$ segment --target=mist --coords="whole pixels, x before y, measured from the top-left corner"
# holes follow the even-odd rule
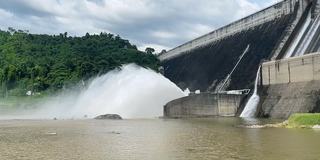
[[[120,69],[117,69],[111,71],[104,75],[92,79],[89,83],[86,88],[79,91],[75,90],[67,93],[62,93],[55,97],[48,98],[37,105],[36,110],[32,110],[16,111],[14,114],[1,116],[2,118],[11,119],[50,119],[54,118],[61,119],[74,119],[93,118],[99,115],[106,114],[118,114],[124,118],[130,119],[133,118],[155,118],[163,115],[163,106],[168,102],[174,99],[182,97],[187,95],[182,90],[169,80],[160,74],[148,69],[133,64],[123,65]]]

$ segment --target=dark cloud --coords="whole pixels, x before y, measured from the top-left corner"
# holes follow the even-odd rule
[[[31,16],[46,17],[52,15],[48,13],[38,10],[27,5],[23,2],[18,0],[0,0],[0,8],[15,14],[17,16],[24,17]]]

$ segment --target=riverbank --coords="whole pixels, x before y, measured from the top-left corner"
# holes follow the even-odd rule
[[[283,122],[274,124],[255,125],[245,126],[245,128],[297,128],[316,129],[320,129],[320,113],[298,113],[290,116],[289,119]]]
[[[320,125],[320,113],[313,113],[315,114],[309,113],[300,113],[298,114],[294,114],[289,117],[288,122],[287,128],[318,128],[316,127]]]

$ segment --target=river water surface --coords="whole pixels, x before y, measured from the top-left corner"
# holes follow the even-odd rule
[[[153,119],[141,120],[106,121],[98,120],[0,120],[0,159],[3,160],[20,159],[19,160],[29,159],[64,160],[62,159],[75,160],[166,160],[171,160],[176,159],[180,160],[245,159],[273,159],[290,160],[294,159],[301,160],[303,159],[314,160],[320,159],[320,131],[303,129],[286,129],[278,128],[256,129],[251,129],[239,127],[239,125],[246,124],[244,120],[237,118],[216,118],[212,119],[172,120]]]

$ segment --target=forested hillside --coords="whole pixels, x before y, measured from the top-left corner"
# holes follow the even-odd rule
[[[133,63],[154,69],[158,68],[159,62],[154,54],[138,51],[136,46],[129,43],[129,41],[107,33],[102,33],[98,35],[91,35],[87,34],[82,37],[70,37],[66,33],[58,35],[43,35],[31,34],[21,31],[10,29],[10,31],[0,31],[0,95],[4,96],[8,93],[12,95],[25,95],[27,91],[41,92],[46,91],[54,91],[73,86],[78,83],[86,80],[94,76],[105,73],[122,65],[122,64]]]

